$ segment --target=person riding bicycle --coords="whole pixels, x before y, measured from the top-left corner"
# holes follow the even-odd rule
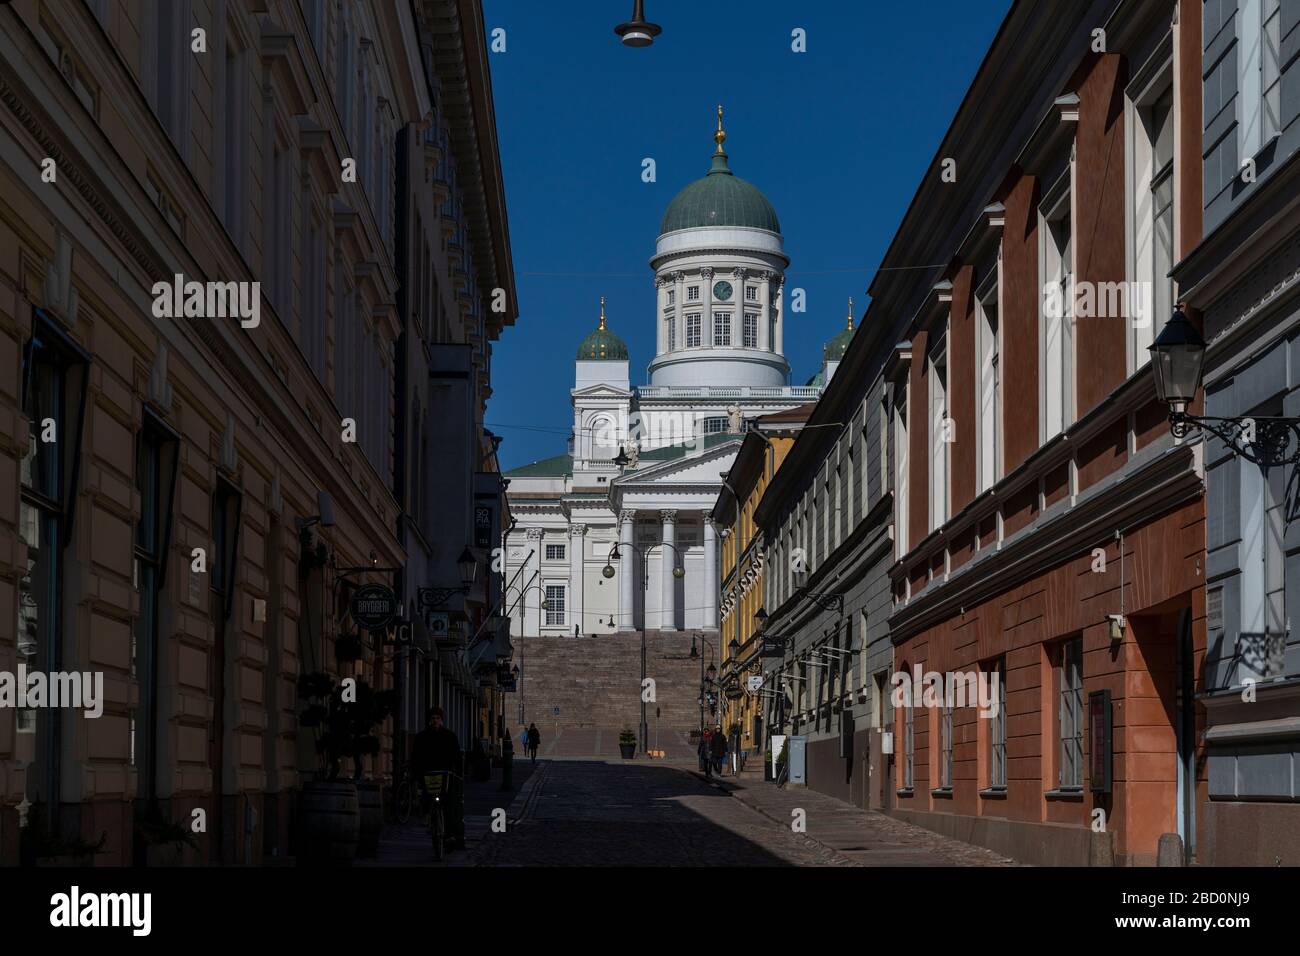
[[[463,769],[461,753],[456,735],[444,725],[444,711],[436,706],[429,710],[427,728],[416,735],[413,746],[412,761],[415,779],[423,784],[425,774],[443,771],[460,774]],[[463,793],[458,777],[448,777],[448,788],[444,805],[448,841],[460,848],[464,849]]]

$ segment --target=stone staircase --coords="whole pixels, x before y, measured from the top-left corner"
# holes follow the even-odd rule
[[[520,671],[518,692],[508,704],[507,718],[512,734],[517,734],[521,703],[526,722],[536,722],[542,735],[542,756],[618,756],[617,734],[624,726],[636,730],[640,720],[641,688],[641,633],[631,633],[576,637],[511,637],[515,647],[514,660]],[[646,703],[650,746],[665,750],[670,757],[688,756],[691,752],[686,736],[699,725],[700,661],[688,659],[694,631],[676,632],[647,631],[646,636],[646,675],[654,681],[655,700]],[[701,646],[706,666],[711,658],[708,650]],[[704,635],[716,648],[717,634]]]

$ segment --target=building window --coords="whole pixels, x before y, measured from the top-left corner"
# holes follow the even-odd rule
[[[948,416],[947,362],[946,342],[942,338],[929,360],[930,455],[930,489],[929,500],[931,529],[937,528],[946,522],[949,511],[949,485],[951,434],[953,426]]]
[[[132,721],[130,747],[133,756],[132,763],[140,769],[140,796],[149,799],[156,797],[157,777],[156,758],[159,670],[158,652],[160,595],[164,593],[178,460],[179,439],[177,435],[146,409],[136,448],[136,487],[140,497],[140,517],[136,525],[133,571],[134,583],[139,599],[139,612],[133,625],[130,668],[139,686],[138,720]]]
[[[183,158],[188,159],[189,103],[191,67],[194,57],[191,51],[191,18],[190,0],[151,0],[142,11],[141,21],[148,32],[146,41],[142,42],[145,92],[158,118]]]
[[[731,312],[713,312],[713,346],[725,347],[731,345]]]
[[[703,420],[703,433],[706,435],[715,434],[719,434],[727,431],[729,423],[727,417],[708,417]]]
[[[743,321],[743,333],[742,346],[748,348],[757,348],[757,338],[758,316],[756,313],[745,313]]]
[[[701,345],[701,313],[688,313],[686,316],[686,348],[698,347]]]
[[[699,301],[700,297],[700,287],[695,285],[687,286],[687,301]]]
[[[545,555],[547,560],[564,560],[566,557],[566,546],[563,544],[547,544],[545,550]]]
[[[1154,75],[1145,67],[1129,91],[1128,155],[1129,207],[1129,273],[1132,280],[1128,294],[1130,372],[1149,361],[1148,349],[1173,309],[1173,281],[1169,275],[1174,263],[1174,204],[1175,150],[1171,46],[1167,44],[1152,58],[1158,64]]]
[[[1058,721],[1060,756],[1059,785],[1062,790],[1082,788],[1083,770],[1083,718],[1082,638],[1074,638],[1061,645],[1059,665],[1057,671],[1058,697]]]
[[[221,779],[226,763],[224,744],[228,633],[233,614],[237,575],[242,504],[242,494],[234,485],[219,477],[211,499],[212,548],[209,557],[210,616],[214,623],[215,640],[208,657],[208,688],[214,702],[214,716],[208,725],[209,766],[216,779]]]
[[[675,304],[675,289],[670,288],[666,290],[667,301],[667,305],[671,306]]]
[[[302,281],[300,296],[301,345],[311,367],[322,384],[326,379],[326,345],[327,333],[325,309],[326,277],[326,254],[325,231],[318,215],[312,204],[310,186],[304,192],[304,205],[308,207],[304,217],[302,256]]]
[[[218,140],[213,152],[213,178],[218,214],[237,247],[242,251],[245,243],[245,219],[247,202],[249,118],[247,83],[247,60],[243,49],[235,41],[222,9],[214,11],[215,26],[221,35],[214,46],[223,53],[215,62],[220,75],[213,82],[215,125]]]
[[[1040,336],[1041,422],[1040,442],[1045,443],[1073,422],[1074,406],[1073,332],[1073,257],[1070,174],[1068,170],[1040,210],[1042,245],[1040,263],[1042,282]]]
[[[1285,503],[1287,499],[1284,471],[1277,469],[1265,470],[1243,458],[1238,458],[1240,513],[1241,619],[1239,648],[1254,643],[1262,651],[1245,654],[1238,661],[1237,684],[1245,677],[1267,679],[1281,675],[1284,668],[1278,652],[1285,645],[1271,638],[1287,633],[1285,601],[1285,534],[1286,528]],[[1281,407],[1258,412],[1273,415],[1281,414]]]
[[[1006,728],[1007,724],[1006,705],[1006,685],[1005,660],[999,660],[989,672],[998,682],[996,696],[997,712],[989,720],[990,760],[989,787],[993,789],[1005,789],[1007,782],[1006,751]]]
[[[69,543],[76,502],[84,406],[89,358],[38,310],[33,316],[32,335],[24,347],[22,366],[22,405],[28,421],[29,441],[19,465],[19,538],[25,546],[25,561],[18,571],[16,661],[32,673],[61,670],[63,637],[62,594],[63,549]],[[60,725],[48,708],[20,709],[16,716],[15,757],[28,763],[26,799],[57,807]]]
[[[546,626],[562,626],[566,624],[566,587],[562,585],[548,585],[545,592],[546,596]]]
[[[674,319],[671,317],[665,321],[666,329],[667,350],[672,351],[676,349],[676,324]]]
[[[901,558],[908,551],[909,495],[908,385],[904,381],[897,386],[893,411],[894,433],[894,536],[897,543],[896,558]]]
[[[978,490],[982,492],[997,482],[1002,472],[1002,414],[1000,368],[1000,333],[998,303],[998,288],[995,271],[993,286],[976,299],[977,321],[977,351],[979,366],[976,382],[979,425],[977,434],[979,475]]]
[[[752,302],[758,300],[758,290],[756,286],[750,285],[745,286],[745,300]]]
[[[914,756],[915,736],[914,732],[915,710],[915,701],[910,701],[906,707],[904,716],[903,767],[903,789],[912,790],[914,786]]]
[[[951,790],[953,786],[953,707],[946,703],[939,709],[939,736],[940,740],[939,769],[940,789]]]
[[[263,251],[263,280],[268,296],[283,321],[288,325],[290,304],[292,241],[292,158],[289,148],[272,125],[268,132],[271,144],[262,206],[265,225],[266,245]]]
[[[355,74],[353,62],[353,43],[351,27],[351,5],[340,0],[336,8],[337,34],[335,56],[336,73],[335,78],[335,106],[338,111],[341,127],[345,136],[350,141],[354,140],[353,125],[353,113]]]
[[[1281,70],[1280,48],[1281,0],[1238,0],[1239,52],[1238,56],[1239,124],[1239,155],[1243,162],[1256,156],[1281,130],[1280,116]]]

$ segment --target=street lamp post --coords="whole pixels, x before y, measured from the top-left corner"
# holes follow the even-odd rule
[[[717,673],[715,652],[712,643],[701,636],[693,637],[690,658],[699,660],[700,664],[699,730],[702,740],[704,728],[704,709],[708,685],[713,683]],[[703,655],[699,651],[696,645],[697,637],[699,642],[709,649],[710,661],[706,672]]]
[[[639,743],[642,754],[648,751],[648,729],[645,694],[645,683],[647,675],[647,657],[646,630],[644,626],[640,629],[641,637],[641,679],[639,692],[640,700],[640,710]],[[617,572],[612,562],[621,559],[619,552],[620,544],[615,542],[610,551],[602,575],[607,579],[613,578]],[[643,569],[643,591],[648,589],[648,563],[646,559],[649,551],[654,545],[642,549],[634,545],[628,545],[636,552],[641,554]],[[680,579],[684,577],[684,569],[681,564],[681,554],[676,546],[667,542],[660,542],[664,548],[672,548],[678,562],[672,571],[673,578]]]
[[[1183,312],[1181,304],[1150,347],[1157,398],[1168,406],[1171,431],[1177,439],[1185,438],[1191,428],[1209,432],[1219,438],[1237,455],[1265,469],[1281,465],[1293,465],[1293,472],[1300,469],[1300,418],[1259,416],[1229,418],[1193,416],[1186,412],[1202,384],[1206,344],[1200,333]]]

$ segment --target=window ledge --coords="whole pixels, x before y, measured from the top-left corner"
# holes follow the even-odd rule
[[[914,789],[910,787],[905,788],[898,788],[896,791],[896,795],[902,797],[910,797],[914,795]]]
[[[1056,788],[1044,792],[1045,799],[1054,800],[1073,800],[1082,801],[1084,794],[1083,788],[1073,788],[1067,789]]]
[[[932,797],[952,798],[953,794],[953,791],[951,787],[942,787],[933,789],[930,792]]]
[[[991,787],[979,791],[979,797],[986,799],[1007,799],[1007,789],[1004,787]]]

